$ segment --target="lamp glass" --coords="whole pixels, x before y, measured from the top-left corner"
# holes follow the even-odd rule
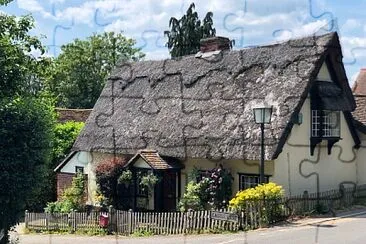
[[[253,108],[254,114],[255,123],[259,124],[264,123],[270,123],[271,119],[272,109],[272,107],[262,107],[258,108]]]

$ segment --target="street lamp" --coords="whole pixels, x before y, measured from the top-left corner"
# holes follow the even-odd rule
[[[272,106],[270,107],[261,107],[253,108],[255,123],[261,125],[261,150],[260,169],[260,184],[265,183],[264,180],[264,124],[268,124],[271,122]]]

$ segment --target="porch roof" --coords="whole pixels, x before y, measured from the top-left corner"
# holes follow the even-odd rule
[[[139,158],[141,158],[153,169],[157,170],[174,169],[179,169],[184,167],[182,164],[177,161],[173,160],[164,160],[159,154],[156,150],[150,150],[146,149],[140,151],[136,154],[129,160],[125,166],[126,167],[127,167],[134,164]]]

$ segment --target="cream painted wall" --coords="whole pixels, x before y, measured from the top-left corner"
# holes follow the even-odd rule
[[[357,155],[357,169],[358,167],[357,176],[357,180],[359,184],[366,184],[366,135],[362,133],[358,133],[359,137],[361,141],[361,146],[358,150]]]
[[[318,80],[324,81],[328,81],[332,82],[332,80],[328,69],[325,63],[323,63],[317,77]]]
[[[139,157],[133,165],[134,167],[139,168],[151,169],[150,165],[148,165],[140,156],[140,159]]]
[[[188,180],[189,175],[195,167],[201,170],[210,170],[222,164],[224,168],[229,170],[234,178],[232,189],[234,196],[239,189],[239,173],[259,174],[259,161],[237,160],[224,160],[219,162],[215,161],[211,161],[206,159],[189,159],[183,162],[185,168],[181,172],[181,195],[183,196],[184,191],[189,179]],[[274,172],[274,165],[273,161],[265,161],[265,175],[272,175]]]
[[[283,186],[287,195],[296,195],[301,194],[306,190],[309,192],[316,192],[318,182],[319,184],[319,190],[323,191],[331,189],[338,189],[340,183],[349,181],[357,183],[357,175],[356,150],[353,150],[354,142],[343,114],[341,112],[340,124],[341,122],[341,140],[334,145],[330,156],[327,152],[327,145],[324,140],[319,146],[318,144],[314,152],[314,156],[310,156],[310,136],[311,116],[310,99],[306,99],[301,111],[303,115],[303,123],[300,125],[294,125],[290,135],[284,147],[282,152],[275,161],[275,167],[274,174],[271,180]]]

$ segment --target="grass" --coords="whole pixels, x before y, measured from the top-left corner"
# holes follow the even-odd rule
[[[146,237],[154,235],[155,234],[151,231],[148,231],[144,229],[139,229],[135,231],[130,235],[133,237]]]
[[[108,234],[108,231],[105,229],[98,228],[94,229],[79,229],[75,231],[73,231],[70,229],[49,230],[41,229],[33,229],[25,228],[21,231],[23,231],[23,234],[55,234],[59,235],[74,234],[79,235],[98,236],[104,236]]]

